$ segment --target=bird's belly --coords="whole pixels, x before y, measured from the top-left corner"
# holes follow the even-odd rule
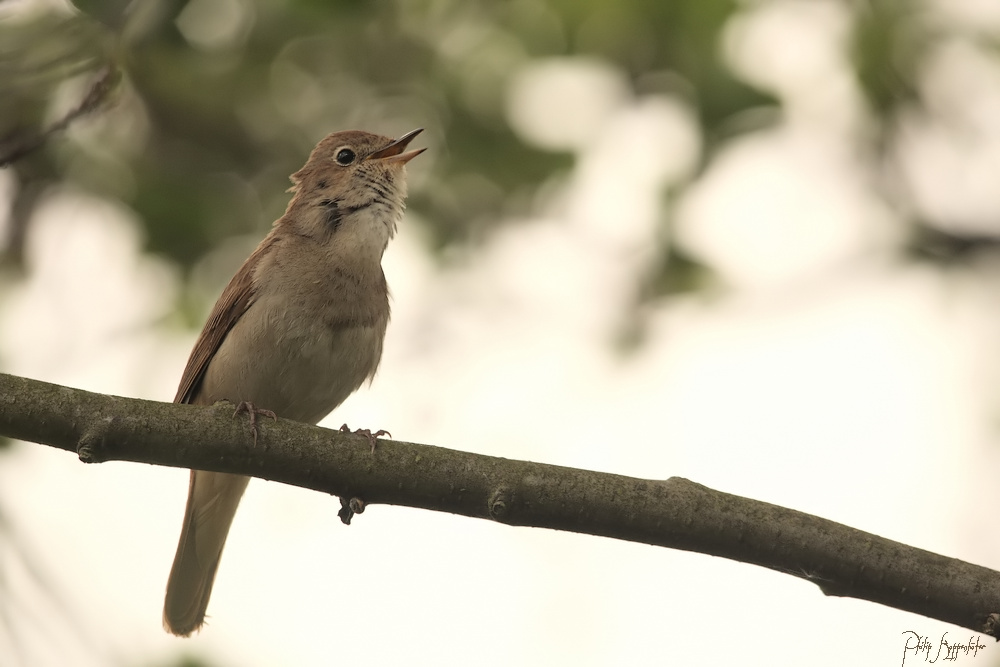
[[[223,342],[206,371],[201,395],[210,402],[226,399],[232,402],[249,401],[259,408],[272,410],[281,417],[315,424],[342,402],[376,371],[380,357],[385,324],[331,327],[309,312],[263,307],[267,304],[256,303],[237,323]]]

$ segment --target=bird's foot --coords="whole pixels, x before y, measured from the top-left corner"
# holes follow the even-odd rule
[[[371,448],[371,453],[374,453],[377,444],[377,440],[379,436],[387,435],[391,437],[391,433],[385,430],[381,429],[373,433],[370,429],[363,429],[351,430],[345,422],[339,429],[342,432],[365,436],[368,440]]]
[[[242,412],[247,412],[249,419],[251,432],[253,436],[254,446],[257,446],[258,436],[257,415],[268,417],[276,420],[277,416],[273,411],[265,409],[258,408],[252,403],[248,401],[244,401],[237,404],[232,418],[235,418]]]

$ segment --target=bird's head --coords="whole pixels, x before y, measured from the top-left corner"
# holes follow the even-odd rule
[[[294,211],[315,222],[315,232],[338,231],[349,217],[362,224],[374,223],[384,225],[387,232],[386,242],[392,236],[403,211],[406,194],[405,164],[427,149],[423,148],[406,152],[406,147],[423,129],[416,129],[396,139],[361,131],[344,131],[330,134],[317,144],[305,165],[291,177],[294,196],[285,217]],[[353,234],[363,233],[363,229],[345,230]],[[320,211],[320,216],[308,215],[313,210]]]

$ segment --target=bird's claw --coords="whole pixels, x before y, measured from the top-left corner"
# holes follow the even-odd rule
[[[377,438],[380,436],[386,435],[391,437],[391,433],[383,429],[381,429],[373,433],[370,429],[363,429],[351,430],[345,422],[339,429],[342,432],[365,436],[368,440],[371,448],[371,453],[374,453],[377,443]]]
[[[249,419],[251,432],[253,436],[254,446],[257,445],[258,438],[257,415],[268,417],[276,420],[277,416],[273,411],[265,409],[258,408],[252,403],[248,401],[244,401],[237,404],[233,416],[234,419],[242,412],[247,412]]]

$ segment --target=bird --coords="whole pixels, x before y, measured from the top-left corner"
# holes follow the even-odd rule
[[[407,190],[405,165],[426,148],[405,152],[408,145],[422,130],[418,128],[395,139],[358,130],[331,133],[316,145],[304,166],[290,177],[292,195],[284,214],[234,275],[216,302],[186,364],[174,402],[203,405],[227,401],[248,414],[253,438],[257,441],[257,414],[316,424],[377,372],[390,313],[388,290],[380,260],[403,215]],[[188,636],[202,627],[225,540],[250,477],[192,469],[181,534],[165,592],[163,627],[173,635]]]

